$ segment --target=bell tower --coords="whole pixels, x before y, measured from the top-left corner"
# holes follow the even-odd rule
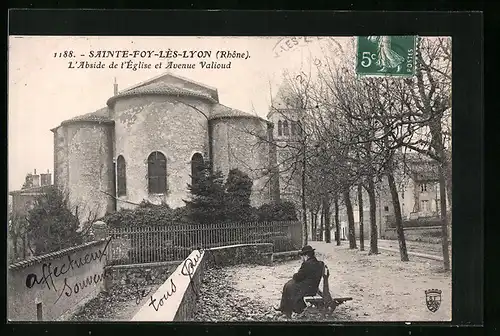
[[[301,208],[301,171],[302,167],[301,146],[301,141],[303,132],[301,120],[301,109],[299,103],[287,86],[282,86],[272,100],[269,112],[267,116],[268,120],[273,123],[273,138],[276,145],[276,171],[279,176],[279,192],[281,201],[292,201],[295,205],[298,212]]]

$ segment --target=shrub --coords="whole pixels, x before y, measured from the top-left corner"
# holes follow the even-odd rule
[[[172,209],[166,204],[158,205],[149,204],[143,201],[140,206],[135,209],[123,209],[119,211],[107,214],[99,220],[106,222],[111,227],[117,228],[124,227],[164,226],[171,225],[175,222],[187,222],[187,209],[184,207]]]
[[[258,215],[259,221],[293,221],[297,220],[297,216],[295,207],[293,203],[287,201],[285,202],[271,203],[262,205],[258,210]]]
[[[209,166],[207,165],[203,167],[200,173],[197,174],[193,184],[188,184],[188,189],[191,195],[191,200],[184,200],[184,201],[188,210],[188,215],[190,220],[197,223],[211,223],[226,220],[226,199],[224,183],[224,175],[220,172],[212,172]]]
[[[187,209],[184,207],[173,209],[165,204],[155,205],[148,202],[142,202],[135,210],[125,209],[105,215],[101,220],[107,223],[111,228],[127,228],[138,229],[142,227],[151,226],[165,227],[172,226],[178,227],[183,224],[187,224]],[[189,239],[180,237],[181,233],[174,235],[170,232],[161,231],[149,232],[146,239],[141,236],[140,231],[130,235],[130,249],[128,253],[129,260],[133,263],[140,262],[155,262],[169,260],[177,255],[171,255],[175,244],[183,245],[190,244]],[[154,241],[154,245],[151,245],[150,241]]]
[[[230,169],[225,185],[225,203],[227,220],[232,221],[249,221],[249,218],[252,214],[252,208],[250,204],[250,199],[253,183],[252,179],[246,174],[237,169]]]
[[[45,254],[81,244],[82,242],[82,235],[78,231],[80,224],[77,217],[70,211],[67,198],[63,192],[52,185],[46,189],[44,193],[36,198],[34,208],[29,211],[27,216],[28,226],[28,238],[34,245],[36,255]]]

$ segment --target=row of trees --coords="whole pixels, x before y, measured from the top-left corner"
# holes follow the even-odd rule
[[[151,225],[151,223],[178,221],[186,220],[192,223],[213,223],[227,221],[264,221],[297,220],[294,204],[288,203],[265,204],[258,208],[252,207],[250,200],[252,191],[253,181],[248,175],[237,169],[230,170],[226,180],[221,172],[213,172],[209,164],[201,168],[193,179],[194,183],[187,186],[190,192],[190,200],[185,200],[186,206],[178,209],[171,209],[167,204],[155,205],[144,201],[134,210],[125,210],[106,215],[103,219],[112,226],[123,225],[127,226],[138,225]],[[72,208],[67,195],[55,186],[45,187],[44,193],[37,197],[33,203],[33,208],[28,211],[26,216],[22,216],[15,212],[9,212],[8,230],[13,250],[11,261],[24,259],[28,256],[24,248],[28,248],[31,255],[40,255],[56,251],[80,244],[86,240],[91,233],[91,224],[97,220],[95,212],[90,212],[94,217],[81,221],[78,207]],[[83,230],[79,223],[84,222]]]
[[[300,137],[296,137],[284,145],[277,145],[289,155],[279,162],[275,172],[292,175],[296,183],[301,186],[302,220],[307,244],[307,212],[312,210],[312,222],[320,210],[325,220],[325,240],[329,242],[331,207],[335,209],[337,246],[341,243],[338,221],[339,202],[344,204],[347,213],[350,248],[357,248],[355,233],[351,191],[356,191],[360,210],[360,248],[364,250],[363,223],[363,190],[368,196],[370,215],[370,254],[377,253],[376,193],[386,184],[391,197],[396,229],[398,236],[401,260],[408,261],[401,209],[398,193],[398,184],[408,171],[407,156],[418,155],[431,166],[436,166],[439,180],[440,198],[440,215],[442,223],[442,244],[445,269],[449,269],[448,230],[451,222],[447,211],[451,199],[451,40],[447,38],[419,38],[416,53],[416,76],[412,78],[385,77],[369,78],[358,77],[354,71],[355,48],[354,41],[342,56],[334,55],[326,51],[320,60],[316,60],[309,70],[295,76],[285,72],[279,100],[287,102],[287,107],[275,110],[287,119],[292,109],[299,114]]]

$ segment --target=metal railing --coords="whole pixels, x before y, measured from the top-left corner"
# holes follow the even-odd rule
[[[302,236],[300,222],[294,221],[284,221],[280,222],[250,222],[199,224],[184,224],[174,223],[164,226],[131,227],[117,228],[108,228],[107,235],[111,237],[111,242],[109,247],[108,260],[109,264],[131,264],[183,260],[196,248],[207,248],[239,244],[258,243],[274,243],[274,252],[281,252],[300,248]]]

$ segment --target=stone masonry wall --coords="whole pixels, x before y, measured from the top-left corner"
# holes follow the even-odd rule
[[[191,159],[194,153],[199,152],[206,158],[208,143],[207,127],[209,121],[199,112],[181,102],[185,102],[209,114],[210,105],[202,100],[191,98],[181,98],[165,96],[143,96],[122,98],[117,101],[113,111],[115,122],[115,160],[118,155],[123,155],[126,161],[127,189],[127,195],[121,198],[138,204],[145,199],[155,203],[164,201],[173,208],[185,205],[183,201],[188,195],[187,184],[190,183]],[[147,168],[147,158],[153,151],[159,151],[165,155],[167,160],[167,193],[163,195],[149,195],[148,191]],[[124,202],[118,202],[118,209],[131,206]]]
[[[68,176],[68,157],[67,130],[67,126],[62,126],[54,129],[54,184],[58,186],[67,186]]]
[[[405,239],[411,241],[416,241],[432,243],[441,243],[441,227],[417,227],[415,228],[404,228]],[[392,228],[388,228],[383,231],[382,236],[383,239],[398,240],[397,236],[396,229]]]
[[[207,265],[220,267],[247,263],[252,264],[270,265],[273,261],[272,255],[273,255],[273,243],[262,243],[258,244],[243,244],[213,248],[204,251],[207,253]]]
[[[78,212],[82,222],[92,216],[102,217],[108,211],[112,211],[113,201],[109,195],[113,192],[112,142],[110,138],[111,125],[88,122],[78,122],[59,127],[55,133],[57,145],[55,149],[55,184],[69,194],[70,204],[74,210],[78,205]]]
[[[269,145],[266,140],[267,138],[267,124],[263,121],[256,118],[223,118],[213,120],[214,162],[214,168],[221,171],[226,177],[230,169],[237,168],[246,173],[254,181],[252,191],[251,202],[253,206],[258,206],[271,201],[269,178],[268,174],[269,162]],[[263,140],[258,139],[262,136]]]
[[[122,285],[133,284],[144,285],[163,284],[165,281],[181,262],[164,262],[162,263],[134,264],[130,265],[123,265],[109,266],[105,268],[106,276],[106,288],[108,289],[116,285]]]

